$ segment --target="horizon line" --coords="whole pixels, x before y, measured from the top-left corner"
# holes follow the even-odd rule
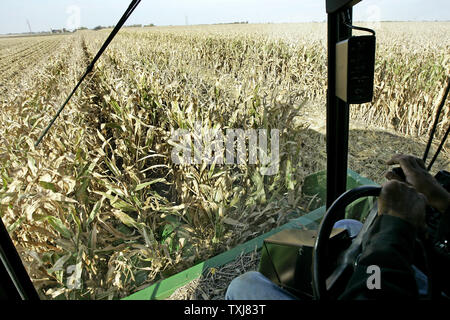
[[[252,22],[246,21],[224,22],[197,24],[178,24],[158,25],[154,25],[150,27],[179,27],[200,26],[215,25],[238,24],[284,24],[317,23],[326,23],[327,20],[318,21],[314,20],[312,21],[286,22]],[[66,30],[71,33],[84,27],[87,30],[92,30],[97,27],[101,27],[104,29],[112,28],[115,26],[103,26],[99,25],[91,28],[81,26],[77,29],[71,31],[65,28],[57,28],[48,30],[44,30],[31,32],[20,32],[0,33],[0,35],[22,35],[43,34],[50,33],[54,30]],[[430,19],[426,20],[390,20],[370,21],[356,20],[352,23],[358,23],[391,22],[450,22],[450,19],[444,20],[435,19],[433,20]],[[135,27],[139,25],[143,27],[149,27],[153,23],[145,24],[134,23],[129,25],[125,25],[122,27]]]

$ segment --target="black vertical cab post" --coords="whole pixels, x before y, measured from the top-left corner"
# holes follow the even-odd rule
[[[340,41],[347,39],[352,35],[351,28],[345,25],[341,15],[342,12],[346,13],[347,23],[352,23],[352,6],[361,1],[359,0],[326,0],[327,22],[328,73],[326,135],[327,147],[327,195],[326,206],[328,210],[331,205],[340,195],[346,191],[348,152],[349,120],[349,104],[336,96],[336,44]]]
[[[39,297],[15,247],[0,217],[0,300],[39,300]]]

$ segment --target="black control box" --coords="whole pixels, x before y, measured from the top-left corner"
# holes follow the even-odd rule
[[[336,44],[336,96],[342,100],[350,104],[358,104],[372,101],[373,95],[374,72],[376,39],[374,35],[367,35],[363,36],[353,36]]]

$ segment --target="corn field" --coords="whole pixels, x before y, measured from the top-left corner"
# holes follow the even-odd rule
[[[0,167],[2,180],[0,214],[42,299],[114,299],[121,298],[287,222],[289,218],[312,209],[302,192],[304,177],[325,168],[326,25],[322,23],[304,24],[229,25],[177,27],[125,28],[119,33],[39,146],[33,146],[38,137],[72,89],[110,31],[78,31],[71,35],[13,38],[0,38]],[[351,120],[349,168],[382,184],[385,163],[395,151],[421,156],[450,72],[450,22],[425,22],[421,23],[382,23],[378,29],[374,97],[372,103],[351,106]],[[193,131],[197,121],[205,128],[218,131],[230,128],[280,130],[280,168],[274,176],[262,175],[258,165],[174,164],[170,157],[174,146],[171,136],[179,128]],[[439,122],[433,151],[449,125],[449,105],[448,101]],[[449,170],[449,149],[447,143],[434,167]]]

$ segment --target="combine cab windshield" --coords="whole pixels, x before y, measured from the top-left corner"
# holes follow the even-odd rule
[[[45,2],[8,0],[0,2],[0,216],[4,225],[2,249],[12,262],[11,267],[21,279],[20,260],[39,299],[122,299],[234,248],[326,205],[327,133],[327,17],[325,1],[142,1],[90,1],[82,0]],[[448,80],[450,36],[450,7],[437,1],[427,1],[410,10],[402,10],[407,1],[386,4],[368,0],[353,6],[353,23],[376,32],[376,49],[372,100],[349,106],[348,148],[339,151],[346,154],[350,174],[382,184],[388,161],[395,153],[422,155]],[[201,276],[183,286],[167,289],[160,299],[223,299],[229,282],[241,273],[259,268],[260,250],[256,248],[222,264],[204,268]],[[435,152],[448,127],[448,100],[436,127],[431,152]],[[450,150],[447,143],[434,163],[433,174],[442,169],[450,170]],[[351,29],[352,36],[367,35],[365,30]],[[5,250],[10,240],[16,251]]]

